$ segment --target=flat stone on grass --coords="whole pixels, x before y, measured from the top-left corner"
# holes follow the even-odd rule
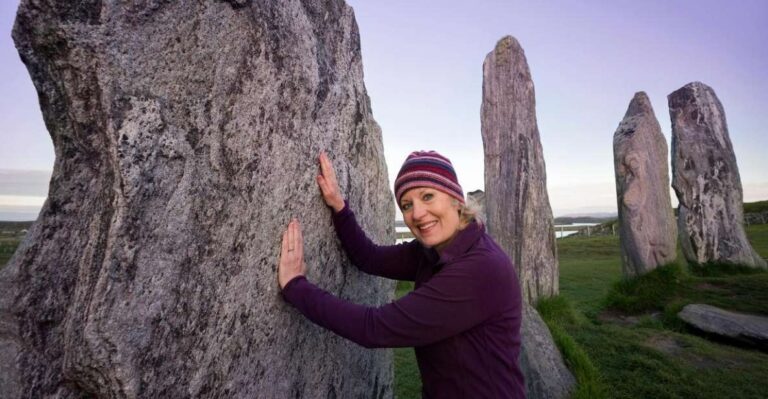
[[[677,316],[686,323],[698,330],[714,336],[737,342],[747,346],[756,348],[768,352],[768,317],[738,313],[703,304],[688,304]]]

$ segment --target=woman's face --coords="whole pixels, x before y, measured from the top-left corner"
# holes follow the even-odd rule
[[[451,241],[459,231],[460,223],[458,203],[450,196],[442,191],[426,187],[416,187],[405,192],[400,200],[400,206],[405,222],[417,240],[427,247],[433,247],[439,251]]]

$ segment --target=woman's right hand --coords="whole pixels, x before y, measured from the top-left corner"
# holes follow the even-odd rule
[[[343,209],[345,204],[342,196],[341,195],[335,172],[331,163],[326,153],[322,151],[319,157],[320,167],[321,174],[316,178],[323,197],[326,204],[333,209],[336,214]]]

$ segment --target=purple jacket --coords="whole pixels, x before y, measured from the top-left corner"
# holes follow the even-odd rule
[[[313,322],[367,348],[388,347],[414,347],[422,379],[424,398],[524,398],[524,380],[518,364],[522,302],[518,279],[509,258],[485,232],[483,225],[472,223],[462,230],[440,254],[424,247],[417,241],[391,246],[377,246],[370,241],[359,226],[352,211],[346,207],[332,218],[338,235],[351,261],[363,272],[392,279],[415,281],[415,289],[401,299],[378,308],[361,306],[340,299],[313,285],[303,276],[292,279],[281,292],[284,298]]]

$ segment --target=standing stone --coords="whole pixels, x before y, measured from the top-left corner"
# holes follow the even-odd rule
[[[575,379],[565,365],[548,329],[532,304],[539,298],[557,295],[559,274],[555,240],[554,223],[546,189],[545,167],[535,115],[535,104],[533,84],[523,50],[514,37],[506,36],[497,43],[495,50],[487,55],[483,65],[482,133],[485,153],[485,193],[479,190],[468,195],[469,203],[478,205],[490,234],[512,259],[517,270],[525,302],[522,316],[520,365],[526,380],[526,394],[529,399],[566,398],[575,385]]]
[[[481,190],[475,190],[467,193],[467,206],[477,212],[475,217],[481,222],[484,223],[486,222],[485,208],[485,193]]]
[[[674,261],[676,257],[676,229],[669,191],[668,148],[660,126],[654,114],[650,101],[644,92],[638,92],[634,96],[623,119],[614,134],[613,143],[623,273],[627,278],[644,274],[660,266]]]
[[[678,227],[682,249],[687,260],[696,263],[719,262],[745,265],[750,267],[767,268],[768,264],[754,250],[747,239],[743,224],[743,193],[736,159],[730,139],[724,110],[713,89],[701,82],[693,82],[670,94],[668,99],[672,128],[672,153],[673,187],[679,201]]]
[[[481,125],[485,156],[485,179],[486,213],[489,232],[512,259],[517,268],[524,297],[532,304],[539,298],[557,295],[559,291],[559,274],[553,218],[547,194],[545,164],[536,121],[534,87],[523,50],[515,38],[507,35],[497,43],[495,49],[487,55],[483,65],[483,99],[481,111]]]
[[[314,325],[281,300],[276,275],[281,235],[292,216],[301,218],[309,278],[336,294],[360,304],[379,305],[391,300],[393,284],[356,272],[339,246],[315,181],[318,152],[326,149],[334,160],[342,190],[368,234],[381,244],[394,242],[394,209],[389,191],[380,130],[373,119],[363,80],[358,31],[352,9],[341,0],[268,1],[246,0],[183,2],[94,0],[48,1],[22,0],[12,36],[38,92],[42,111],[55,148],[56,159],[48,197],[41,214],[11,261],[0,275],[0,397],[103,398],[263,397],[344,398],[393,397],[391,351],[363,349]]]

